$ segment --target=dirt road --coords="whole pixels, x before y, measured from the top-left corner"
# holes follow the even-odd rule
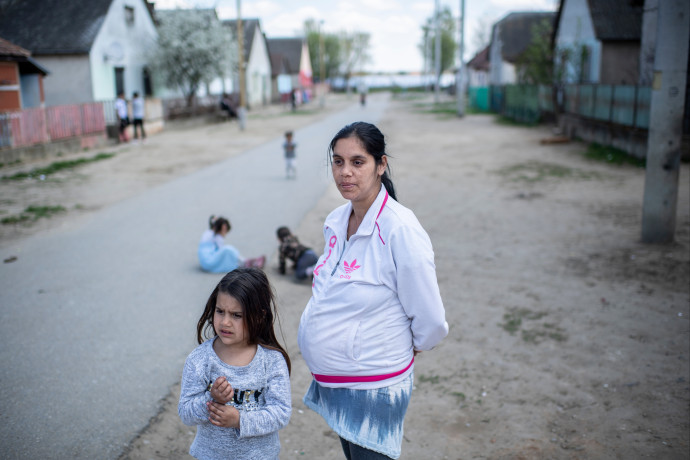
[[[431,99],[394,99],[379,126],[387,136],[394,180],[401,203],[414,210],[434,243],[439,282],[452,332],[436,350],[422,354],[415,364],[415,389],[406,420],[402,459],[525,459],[688,458],[690,421],[689,328],[690,305],[690,185],[688,164],[682,167],[676,243],[664,246],[647,246],[639,243],[644,170],[630,166],[615,166],[583,158],[584,144],[540,145],[539,140],[552,135],[548,127],[528,128],[496,124],[493,116],[471,115],[462,120],[429,112]],[[214,143],[211,126],[158,135],[149,145],[129,147],[115,157],[64,175],[44,199],[63,193],[57,202],[81,203],[82,207],[28,230],[2,228],[1,244],[20,244],[26,232],[49,231],[50,225],[78,225],[79,216],[158,182],[168,180],[220,158],[195,158],[189,143],[205,137]],[[297,323],[311,290],[277,273],[275,254],[267,269],[277,292],[283,333],[292,359],[293,416],[289,425],[281,432],[282,458],[343,459],[337,439],[324,422],[300,402],[311,378],[296,345]],[[195,428],[182,425],[175,411],[180,387],[171,382],[171,393],[147,429],[126,448],[123,459],[186,458]],[[332,187],[295,232],[318,252],[322,249],[321,225],[327,213],[343,201]],[[285,115],[276,114],[236,139],[238,144],[259,142],[283,128]],[[32,184],[2,185],[3,202],[11,200],[21,210],[20,196],[41,197]],[[154,146],[160,154],[139,155]],[[8,195],[11,187],[22,192]]]

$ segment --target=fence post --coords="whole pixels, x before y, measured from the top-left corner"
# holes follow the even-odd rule
[[[633,117],[632,124],[633,128],[637,128],[637,115],[638,95],[638,88],[640,86],[636,84],[634,87],[635,88],[634,93]]]

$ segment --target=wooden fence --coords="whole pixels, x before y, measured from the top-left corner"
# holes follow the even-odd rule
[[[104,107],[101,102],[87,104],[55,106],[44,108],[32,108],[19,111],[0,113],[0,148],[11,148],[24,147],[87,134],[105,133],[106,125]]]

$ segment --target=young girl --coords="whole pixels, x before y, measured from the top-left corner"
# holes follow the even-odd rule
[[[188,356],[184,367],[178,413],[185,425],[197,425],[197,434],[190,448],[190,455],[199,459],[246,458],[277,459],[280,449],[278,430],[287,425],[291,414],[291,394],[289,376],[291,366],[289,356],[277,340],[273,328],[275,309],[275,301],[269,281],[263,271],[257,268],[239,268],[225,275],[211,294],[197,325],[197,340],[200,345]]]
[[[203,270],[214,273],[226,273],[242,266],[263,268],[265,261],[265,256],[261,256],[257,258],[244,259],[236,248],[230,245],[225,244],[224,239],[231,229],[230,221],[223,217],[217,217],[212,215],[209,219],[209,228],[203,233],[198,246],[198,259]]]

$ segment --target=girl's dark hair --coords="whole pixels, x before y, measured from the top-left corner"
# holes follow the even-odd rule
[[[385,150],[385,141],[383,133],[374,125],[366,122],[355,122],[346,126],[339,131],[331,141],[329,147],[329,161],[332,161],[332,154],[337,141],[347,138],[356,137],[360,142],[367,153],[373,156],[377,165],[381,164],[383,156],[388,156]],[[390,166],[387,166],[381,178],[383,184],[391,197],[397,201],[394,186],[390,176]]]
[[[274,332],[274,322],[277,316],[274,294],[266,275],[260,268],[238,268],[225,275],[212,292],[197,325],[197,340],[200,345],[207,339],[216,336],[213,320],[216,307],[218,294],[223,293],[231,296],[241,304],[243,309],[243,317],[248,337],[248,343],[279,351],[285,359],[290,373],[291,369],[291,362],[288,354],[278,341]]]
[[[212,229],[215,234],[219,234],[222,229],[223,225],[227,225],[229,232],[231,229],[231,225],[228,219],[219,216],[219,217],[212,215],[209,219],[209,228]]]

